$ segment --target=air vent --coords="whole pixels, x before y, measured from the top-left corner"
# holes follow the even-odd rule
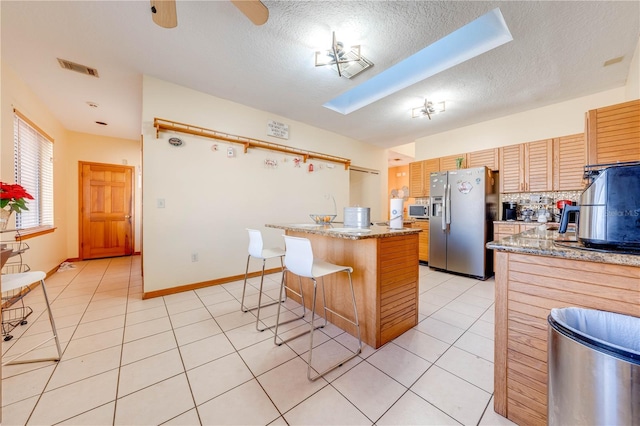
[[[58,61],[61,67],[65,69],[75,71],[80,73],[98,78],[99,76],[97,69],[88,67],[84,65],[79,64],[63,59],[57,58]]]

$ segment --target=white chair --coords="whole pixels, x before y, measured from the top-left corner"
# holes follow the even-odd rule
[[[269,327],[259,329],[260,313],[261,308],[279,303],[275,301],[262,305],[263,285],[264,278],[265,264],[268,259],[280,258],[281,265],[284,269],[282,259],[285,254],[284,250],[280,248],[263,248],[263,242],[262,235],[259,230],[247,229],[249,236],[248,256],[247,260],[241,304],[241,309],[244,313],[257,308],[256,330],[263,331]],[[262,269],[258,301],[257,306],[251,308],[245,307],[245,297],[249,265],[251,257],[262,260]]]
[[[352,267],[336,265],[314,258],[311,244],[309,239],[289,236],[284,236],[286,253],[284,260],[285,267],[283,273],[281,284],[280,297],[284,289],[289,289],[286,284],[286,271],[302,277],[311,279],[314,286],[311,313],[311,318],[309,330],[284,340],[278,336],[278,331],[280,312],[279,306],[276,320],[275,329],[274,343],[279,345],[310,332],[307,379],[314,381],[360,354],[362,349],[362,344],[355,295],[351,275],[353,271]],[[327,310],[355,326],[357,331],[358,347],[356,352],[313,377],[311,376],[312,366],[313,340],[314,330],[324,327],[327,323]],[[344,271],[348,276],[353,305],[353,312],[354,320],[350,319],[326,306],[324,282],[324,276]],[[323,301],[325,314],[323,325],[315,327],[315,314],[317,295],[317,281],[318,277],[322,286]]]
[[[33,347],[10,359],[2,362],[3,367],[5,365],[31,363],[49,361],[59,361],[62,356],[62,352],[56,327],[45,285],[45,281],[46,273],[39,271],[32,271],[28,272],[2,275],[1,282],[1,288],[2,292],[7,292],[25,289],[30,285],[40,280],[41,287],[48,313],[53,335],[47,339]],[[52,340],[55,340],[56,346],[58,357],[18,360],[28,353],[42,346]]]

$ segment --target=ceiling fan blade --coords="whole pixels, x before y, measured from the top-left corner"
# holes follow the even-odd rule
[[[256,25],[262,25],[267,22],[269,16],[269,12],[267,7],[259,0],[230,0],[234,5]]]
[[[176,0],[150,0],[153,21],[158,25],[165,28],[173,28],[177,26]]]

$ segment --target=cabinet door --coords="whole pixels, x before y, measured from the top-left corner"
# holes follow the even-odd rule
[[[424,192],[423,163],[424,162],[420,161],[418,162],[414,162],[409,164],[409,187],[410,197],[424,197]]]
[[[460,168],[466,168],[467,166],[466,154],[458,154],[439,158],[439,169],[436,171],[447,171],[454,170],[458,169],[457,164],[457,159],[462,157],[462,164]]]
[[[467,154],[467,168],[472,168],[485,166],[494,171],[499,169],[498,154],[499,150],[497,148],[477,151]]]
[[[512,193],[524,191],[522,180],[522,171],[520,162],[521,156],[522,144],[512,145],[499,148],[499,170],[500,192],[505,193]]]
[[[525,167],[524,182],[524,190],[527,192],[542,192],[552,190],[553,184],[553,139],[549,139],[534,142],[530,142],[525,145],[524,163]]]
[[[601,164],[640,160],[640,99],[624,103],[601,108],[589,111],[587,117],[588,153],[588,163],[593,164]]]
[[[430,188],[431,184],[430,173],[439,171],[439,159],[435,159],[425,160],[423,162],[423,173],[424,175],[423,192],[425,196],[430,196]]]
[[[584,167],[587,163],[587,147],[584,133],[574,135],[566,136],[554,139],[553,157],[554,155],[553,186],[553,191],[580,190],[584,188],[585,180],[583,179]]]
[[[415,221],[412,227],[414,228],[418,228],[423,231],[418,234],[419,244],[419,260],[422,261],[428,262],[429,242],[429,221]]]

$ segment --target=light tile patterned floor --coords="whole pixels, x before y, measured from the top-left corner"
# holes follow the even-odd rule
[[[438,272],[420,265],[420,322],[416,327],[376,351],[366,345],[361,355],[314,383],[306,379],[308,334],[282,346],[274,346],[272,331],[256,332],[254,313],[240,313],[241,281],[142,301],[140,256],[74,263],[75,269],[57,272],[46,281],[65,355],[59,363],[26,364],[3,367],[2,424],[137,425],[225,425],[230,424],[253,425],[420,425],[506,425],[513,424],[493,412],[493,314],[494,280],[482,281]],[[34,310],[26,325],[13,330],[14,339],[2,344],[3,357],[11,356],[48,333],[48,323],[39,286],[24,299]],[[330,325],[317,334],[314,358],[326,365],[356,346],[355,338]],[[266,294],[277,298],[280,276],[276,273],[265,278]],[[262,310],[265,325],[273,324],[277,305]],[[256,304],[258,279],[254,278],[248,291],[249,304]],[[294,335],[307,323],[300,319],[283,329]],[[290,316],[300,313],[300,306],[290,300],[284,303]],[[35,351],[35,356],[52,355],[52,343]]]

